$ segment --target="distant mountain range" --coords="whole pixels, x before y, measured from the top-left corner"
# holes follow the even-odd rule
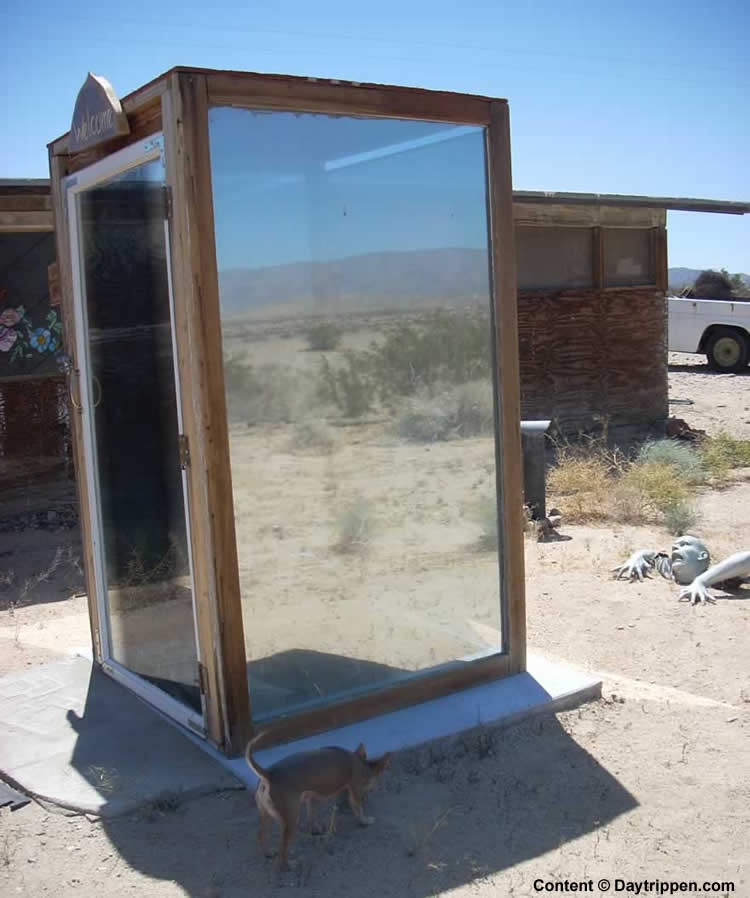
[[[417,306],[421,300],[481,297],[488,294],[488,263],[486,250],[465,248],[447,248],[403,252],[391,251],[359,255],[320,262],[293,263],[254,269],[233,268],[220,271],[219,281],[223,313],[232,315],[272,304],[288,304],[301,307],[314,305],[317,311],[333,310],[342,299],[347,299],[347,308],[387,304],[389,300],[413,299]]]
[[[695,269],[682,267],[668,268],[668,281],[670,288],[677,288],[694,282],[703,269]],[[746,285],[750,287],[750,275],[741,273],[740,276]]]

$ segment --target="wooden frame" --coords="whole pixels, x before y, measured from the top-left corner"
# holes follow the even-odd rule
[[[175,325],[184,433],[190,448],[189,487],[197,625],[203,661],[207,735],[211,742],[229,755],[240,752],[252,731],[239,582],[224,384],[207,113],[211,105],[438,121],[485,127],[492,308],[496,338],[497,402],[497,481],[499,493],[500,595],[503,644],[497,653],[477,660],[451,664],[371,693],[263,722],[270,742],[292,739],[525,670],[526,638],[521,481],[520,407],[513,205],[508,106],[504,100],[407,88],[270,75],[178,68],[170,71],[122,100],[131,134],[71,157],[66,135],[49,144],[65,330],[70,333],[72,294],[69,236],[66,223],[63,178],[129,143],[161,130],[164,135],[167,179],[172,194],[171,269],[175,301]],[[72,414],[93,641],[98,659],[99,626],[93,596],[88,500],[82,469],[80,418]]]
[[[54,219],[51,199],[49,193],[49,186],[46,181],[30,181],[25,183],[20,180],[14,183],[0,185],[0,233],[16,232],[51,232],[54,228]]]

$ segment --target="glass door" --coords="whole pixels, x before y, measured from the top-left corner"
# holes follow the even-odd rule
[[[72,257],[81,408],[100,628],[101,654],[105,670],[162,710],[197,732],[204,733],[204,714],[194,602],[181,419],[170,273],[168,206],[162,140],[158,136],[129,147],[70,177],[66,183]]]

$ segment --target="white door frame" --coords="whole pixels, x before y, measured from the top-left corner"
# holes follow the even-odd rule
[[[104,567],[101,508],[93,411],[94,405],[91,388],[89,344],[83,280],[82,248],[79,234],[77,195],[97,184],[145,163],[163,158],[163,140],[159,134],[131,145],[64,179],[63,186],[67,208],[73,281],[75,338],[76,342],[85,469],[90,520],[102,667],[108,674],[168,716],[205,738],[205,697],[201,691],[201,714],[180,702],[112,658],[106,575]],[[174,318],[169,223],[165,217],[166,256],[178,431],[182,433],[182,411]],[[182,476],[192,607],[196,652],[196,680],[202,654],[196,615],[187,475],[183,469]]]

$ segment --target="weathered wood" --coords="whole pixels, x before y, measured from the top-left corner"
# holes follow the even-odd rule
[[[0,187],[0,211],[20,212],[39,211],[51,211],[52,207],[50,195],[34,194],[18,193],[14,191],[4,191]]]
[[[458,662],[444,670],[430,673],[347,700],[287,716],[283,715],[262,720],[254,724],[255,731],[264,733],[257,746],[262,747],[278,744],[340,727],[361,720],[456,692],[470,687],[502,678],[514,672],[511,656],[507,654],[495,654],[482,659],[464,663]]]
[[[750,214],[750,203],[744,202],[690,198],[613,194],[531,191],[519,190],[514,193],[519,202],[529,201],[538,204],[561,204],[572,205],[576,204],[602,206],[613,206],[621,208],[640,208],[645,207],[666,210],[675,210],[732,214]]]
[[[655,228],[653,232],[653,242],[654,264],[656,279],[656,285],[659,290],[667,292],[669,279],[668,272],[668,254],[667,250],[668,244],[666,228]]]
[[[209,101],[212,105],[232,105],[250,108],[268,108],[332,114],[359,115],[440,121],[462,124],[486,125],[489,121],[490,100],[483,97],[420,89],[284,76],[270,76],[251,73],[223,72],[208,72],[207,77]]]
[[[601,289],[604,285],[604,252],[602,230],[599,226],[592,228],[592,253],[593,273],[592,280],[594,288]]]
[[[62,181],[66,174],[64,159],[53,155],[50,150],[49,158],[52,202],[61,300],[61,317],[63,325],[62,345],[65,351],[71,358],[74,372],[69,379],[70,389],[78,389],[78,379],[75,373],[79,370],[74,321],[74,296],[69,233],[64,192]],[[91,498],[88,493],[80,400],[76,409],[68,391],[68,413],[71,426],[74,469],[78,500],[84,573],[94,660],[98,663],[102,663],[99,613],[98,609],[93,552],[93,530],[90,512]]]
[[[54,227],[52,210],[45,211],[0,211],[0,231],[50,231]]]
[[[521,405],[523,418],[552,418],[564,432],[571,433],[600,426],[606,419],[612,427],[640,424],[644,427],[662,422],[668,414],[666,351],[666,303],[663,292],[651,287],[639,288],[611,288],[604,290],[520,291],[518,297],[518,322],[521,365]]]
[[[133,120],[138,118],[141,109],[147,108],[160,107],[160,99],[166,88],[166,75],[161,75],[122,98],[120,102],[123,110],[128,117],[128,122],[132,133]],[[51,141],[48,146],[53,155],[70,155],[70,131],[66,133]],[[104,156],[114,151],[111,147],[107,147]],[[115,144],[121,146],[125,144]]]
[[[209,680],[209,734],[228,755],[242,751],[250,732],[246,661],[234,518],[227,419],[223,379],[223,361],[208,138],[208,101],[205,75],[176,73],[170,77],[170,93],[164,104],[170,119],[166,133],[169,182],[173,188],[172,254],[179,361],[183,394],[184,427],[192,450],[189,474],[195,584],[202,649]]]
[[[127,134],[129,130],[127,117],[111,85],[107,79],[89,72],[86,80],[80,90],[76,100],[69,135],[69,152],[74,153],[98,145]]]
[[[511,673],[526,669],[526,633],[525,588],[522,505],[522,461],[520,427],[519,353],[518,341],[514,229],[511,169],[511,153],[508,106],[504,101],[494,101],[491,106],[491,121],[487,136],[488,158],[488,200],[490,212],[492,257],[491,274],[496,334],[496,346],[499,443],[497,476],[500,492],[500,518],[499,537],[503,635],[503,644],[511,659]]]
[[[625,207],[571,204],[547,204],[518,199],[517,192],[514,196],[514,219],[517,225],[536,225],[582,227],[613,227],[646,228],[665,226],[666,212],[661,208]]]
[[[181,230],[186,224],[186,213],[182,205],[186,185],[185,180],[183,135],[179,133],[173,93],[167,89],[162,97],[162,115],[165,150],[166,178],[173,197],[173,214],[170,224],[170,257],[172,272],[176,358],[178,371],[183,432],[195,456],[187,470],[187,511],[190,521],[193,585],[199,655],[204,668],[205,725],[209,740],[219,747],[224,745],[226,728],[224,719],[226,709],[222,701],[222,676],[218,663],[219,652],[213,647],[220,645],[217,618],[214,610],[216,602],[215,580],[211,554],[210,534],[205,524],[209,516],[205,465],[200,464],[203,439],[201,431],[200,359],[195,356],[200,344],[191,337],[195,330],[194,320],[196,313],[192,288],[192,270],[189,243]]]
[[[95,147],[67,157],[67,173],[70,174],[80,170],[110,155],[120,149],[151,135],[159,132],[162,128],[160,99],[156,98],[149,103],[140,107],[128,116],[130,127],[130,133],[123,137],[113,140],[105,145]]]

